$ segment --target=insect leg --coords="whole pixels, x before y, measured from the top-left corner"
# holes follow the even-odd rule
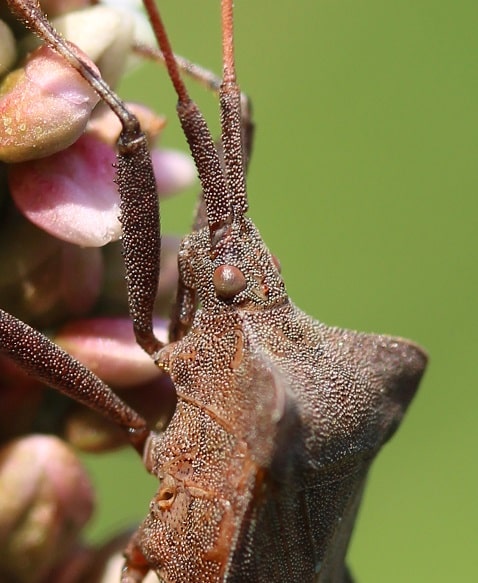
[[[90,371],[42,334],[3,310],[0,310],[0,350],[8,356],[24,370],[39,380],[98,412],[127,431],[130,442],[142,455],[144,443],[149,434],[146,421],[127,405],[104,383]]]

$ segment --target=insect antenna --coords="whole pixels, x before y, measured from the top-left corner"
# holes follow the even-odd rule
[[[247,197],[245,177],[244,148],[242,142],[241,93],[236,80],[236,73],[234,53],[233,8],[233,0],[222,0],[221,5],[222,31],[223,69],[223,81],[219,91],[221,119],[221,135],[227,180],[233,197],[232,204],[236,214],[241,216],[247,212]]]
[[[178,67],[183,75],[185,75],[192,79],[207,90],[219,96],[223,79],[212,72],[174,52],[174,58]],[[243,157],[244,171],[246,177],[252,152],[254,135],[254,124],[252,118],[252,104],[248,95],[240,91],[240,108]],[[139,43],[134,45],[133,50],[137,54],[142,58],[151,60],[159,63],[165,66],[165,59],[163,54],[158,48]],[[200,203],[197,209],[196,217],[192,227],[192,231],[197,231],[207,224],[206,211],[204,207],[204,200],[201,192]],[[224,159],[223,154],[223,147],[220,140],[215,140],[216,148],[219,154],[220,158]]]
[[[231,224],[236,216],[241,216],[247,211],[247,201],[245,185],[245,169],[241,131],[241,94],[236,82],[233,47],[233,25],[232,4],[231,0],[222,0],[223,51],[224,75],[219,91],[221,114],[221,135],[223,151],[223,161],[218,153],[210,132],[204,118],[197,105],[191,98],[183,81],[162,20],[153,0],[144,0],[144,4],[152,24],[172,83],[178,98],[177,113],[197,168],[203,192],[212,246],[221,236],[225,227]]]

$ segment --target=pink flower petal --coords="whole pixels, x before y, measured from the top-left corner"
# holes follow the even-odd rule
[[[99,318],[80,320],[67,324],[60,330],[55,338],[56,342],[101,378],[108,384],[120,388],[127,387],[149,381],[159,375],[159,370],[154,364],[151,359],[135,342],[131,321],[127,318],[106,318]],[[156,319],[155,331],[161,340],[166,340],[166,325],[164,321]]]
[[[119,198],[114,181],[114,170],[112,166],[116,159],[112,148],[92,136],[84,135],[69,148],[47,158],[9,166],[9,183],[12,196],[18,208],[30,221],[57,238],[86,247],[101,246],[120,237],[121,233],[121,226],[118,219],[119,211]]]

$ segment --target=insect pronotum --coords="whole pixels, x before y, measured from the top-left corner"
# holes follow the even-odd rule
[[[160,245],[158,207],[146,140],[136,119],[94,71],[56,34],[34,1],[7,0],[13,13],[56,51],[89,82],[122,122],[118,146],[117,184],[122,203],[123,242],[130,310],[137,341],[174,384],[178,404],[165,432],[154,431],[106,385],[41,334],[5,312],[0,313],[0,349],[31,374],[98,411],[123,428],[159,485],[147,515],[127,546],[121,583],[139,583],[151,569],[166,583],[257,582],[301,582],[340,583],[352,580],[345,566],[345,556],[369,466],[378,450],[396,429],[418,385],[427,361],[421,348],[406,340],[328,327],[301,312],[289,299],[278,266],[249,217],[245,177],[253,131],[249,105],[237,86],[234,60],[232,0],[222,0],[223,76],[218,90],[221,114],[221,140],[216,146],[196,104],[190,98],[179,71],[187,66],[175,60],[162,20],[152,0],[144,1],[178,99],[177,112],[199,174],[202,190],[193,232],[183,240],[178,256],[179,274],[177,297],[171,318],[169,343],[165,345],[153,335],[152,312],[158,277]]]

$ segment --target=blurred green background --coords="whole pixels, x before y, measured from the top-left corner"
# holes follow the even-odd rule
[[[477,445],[477,245],[478,67],[478,5],[477,0],[384,2],[380,0],[304,0],[300,2],[236,0],[236,15],[238,72],[241,86],[253,99],[257,132],[249,179],[251,213],[272,251],[280,258],[291,298],[303,309],[326,323],[361,330],[390,333],[414,339],[428,349],[432,359],[424,381],[403,425],[373,467],[348,559],[359,583],[473,581],[478,571],[476,547],[478,530],[476,449]],[[96,540],[144,517],[157,483],[146,475],[134,453],[123,454],[88,460],[100,489],[100,508],[90,534]],[[161,2],[175,51],[207,67],[220,72],[219,1]],[[122,94],[129,99],[144,100],[171,119],[162,140],[165,147],[185,148],[174,114],[175,99],[160,67],[148,65],[125,82]],[[191,220],[194,196],[190,194],[162,205],[164,231],[186,232]],[[190,87],[217,131],[217,104],[215,98],[194,85]]]

